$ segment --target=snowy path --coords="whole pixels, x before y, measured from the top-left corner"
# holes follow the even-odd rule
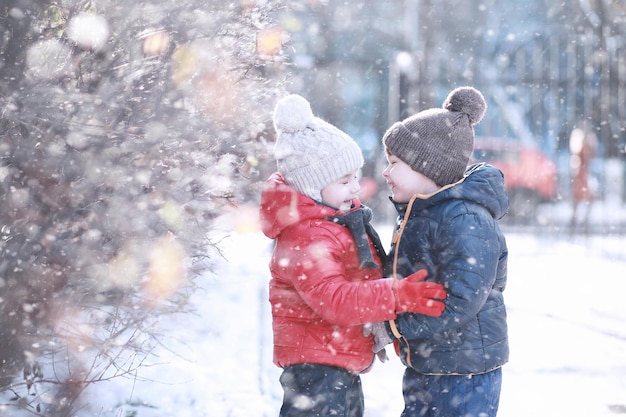
[[[609,416],[626,404],[626,308],[623,302],[626,285],[626,238],[566,241],[543,237],[508,234],[510,248],[509,285],[505,294],[508,306],[511,346],[511,362],[505,366],[500,416],[570,417]],[[147,369],[147,377],[160,383],[137,383],[132,394],[133,407],[122,403],[129,398],[131,386],[117,383],[106,396],[99,395],[99,400],[119,406],[100,412],[100,416],[133,417],[224,417],[277,416],[282,394],[278,381],[280,370],[271,363],[271,324],[267,299],[268,261],[272,243],[249,227],[224,239],[222,247],[227,261],[219,262],[219,269],[214,276],[204,278],[204,291],[196,294],[193,300],[198,310],[198,316],[186,316],[182,322],[167,324],[170,347],[181,356],[163,350],[160,359],[169,364]],[[402,409],[401,380],[403,369],[397,358],[393,357],[391,363],[377,364],[372,372],[363,376],[368,417],[398,417]],[[378,228],[385,240],[389,230]]]
[[[503,369],[504,381],[499,416],[506,417],[526,416],[545,417],[563,416],[568,417],[613,416],[619,411],[626,415],[626,309],[624,301],[626,289],[626,238],[574,238],[567,241],[541,237],[508,234],[510,255],[508,287],[505,296],[508,308],[511,360]],[[398,417],[402,409],[401,386],[402,367],[397,359],[391,364],[378,365],[370,374],[363,377],[366,394],[368,416]]]

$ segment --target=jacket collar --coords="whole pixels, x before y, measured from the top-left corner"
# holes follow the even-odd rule
[[[502,172],[494,166],[484,163],[478,163],[468,167],[464,176],[458,182],[443,187],[434,193],[427,195],[415,194],[408,203],[396,203],[392,200],[399,215],[403,217],[410,206],[412,211],[417,211],[434,206],[444,201],[453,199],[471,201],[486,207],[495,219],[499,220],[507,213],[509,204],[508,196],[504,184],[504,180]]]
[[[297,223],[305,220],[320,219],[340,215],[345,215],[345,213],[335,208],[321,204],[310,198],[298,192],[286,184],[284,178],[278,173],[274,173],[266,182],[261,195],[260,212],[261,227],[264,234],[273,240],[285,229]],[[351,211],[358,210],[361,206],[360,202],[356,197],[353,201],[353,207]]]

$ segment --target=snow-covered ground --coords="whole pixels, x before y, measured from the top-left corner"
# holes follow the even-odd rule
[[[526,234],[515,231],[507,234],[510,251],[508,288],[505,294],[509,314],[511,361],[505,366],[500,416],[571,417],[607,416],[626,412],[626,304],[623,299],[626,288],[626,236],[574,236],[545,233]],[[271,320],[267,294],[268,264],[272,242],[260,234],[255,223],[255,210],[250,208],[225,217],[215,237],[224,237],[221,244],[225,259],[219,262],[215,274],[201,278],[203,290],[196,293],[192,300],[197,309],[197,315],[179,316],[178,321],[163,323],[167,336],[164,342],[168,349],[159,349],[158,366],[143,369],[143,376],[150,381],[136,382],[118,379],[106,385],[94,386],[90,402],[94,410],[84,415],[127,417],[225,417],[278,416],[282,393],[278,380],[281,371],[272,364]],[[389,362],[376,364],[373,371],[363,376],[367,417],[398,417],[402,409],[401,382],[403,368],[396,356]],[[385,242],[389,242],[390,226],[377,227]]]

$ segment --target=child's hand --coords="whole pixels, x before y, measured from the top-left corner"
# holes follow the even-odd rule
[[[420,270],[402,280],[394,280],[392,286],[395,298],[395,307],[397,313],[412,312],[437,317],[441,315],[445,308],[445,304],[439,300],[444,300],[447,295],[442,285],[437,283],[423,281],[427,275],[427,270]]]
[[[385,362],[388,359],[385,350],[385,346],[393,342],[393,340],[388,334],[384,322],[377,322],[375,323],[369,323],[365,324],[363,330],[363,334],[365,337],[374,336],[374,341],[373,352],[375,352],[381,362]]]
[[[385,348],[381,348],[383,349],[375,353],[381,363],[384,363],[388,361],[389,359]]]

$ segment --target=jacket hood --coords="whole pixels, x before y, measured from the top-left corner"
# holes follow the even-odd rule
[[[260,212],[261,229],[266,236],[272,239],[276,238],[287,228],[295,224],[305,220],[323,219],[332,216],[345,213],[334,208],[321,204],[289,187],[279,173],[274,173],[266,182],[261,195]],[[358,209],[361,205],[359,199],[354,199],[352,211]]]
[[[503,174],[499,169],[491,165],[484,163],[480,163],[469,166],[466,171],[464,179],[460,182],[451,187],[443,189],[426,199],[415,198],[413,205],[414,208],[424,209],[439,204],[444,201],[449,200],[464,200],[478,204],[486,208],[495,220],[499,220],[507,214],[509,206],[509,199],[505,187]],[[396,207],[399,213],[404,213],[408,205],[395,203]]]

